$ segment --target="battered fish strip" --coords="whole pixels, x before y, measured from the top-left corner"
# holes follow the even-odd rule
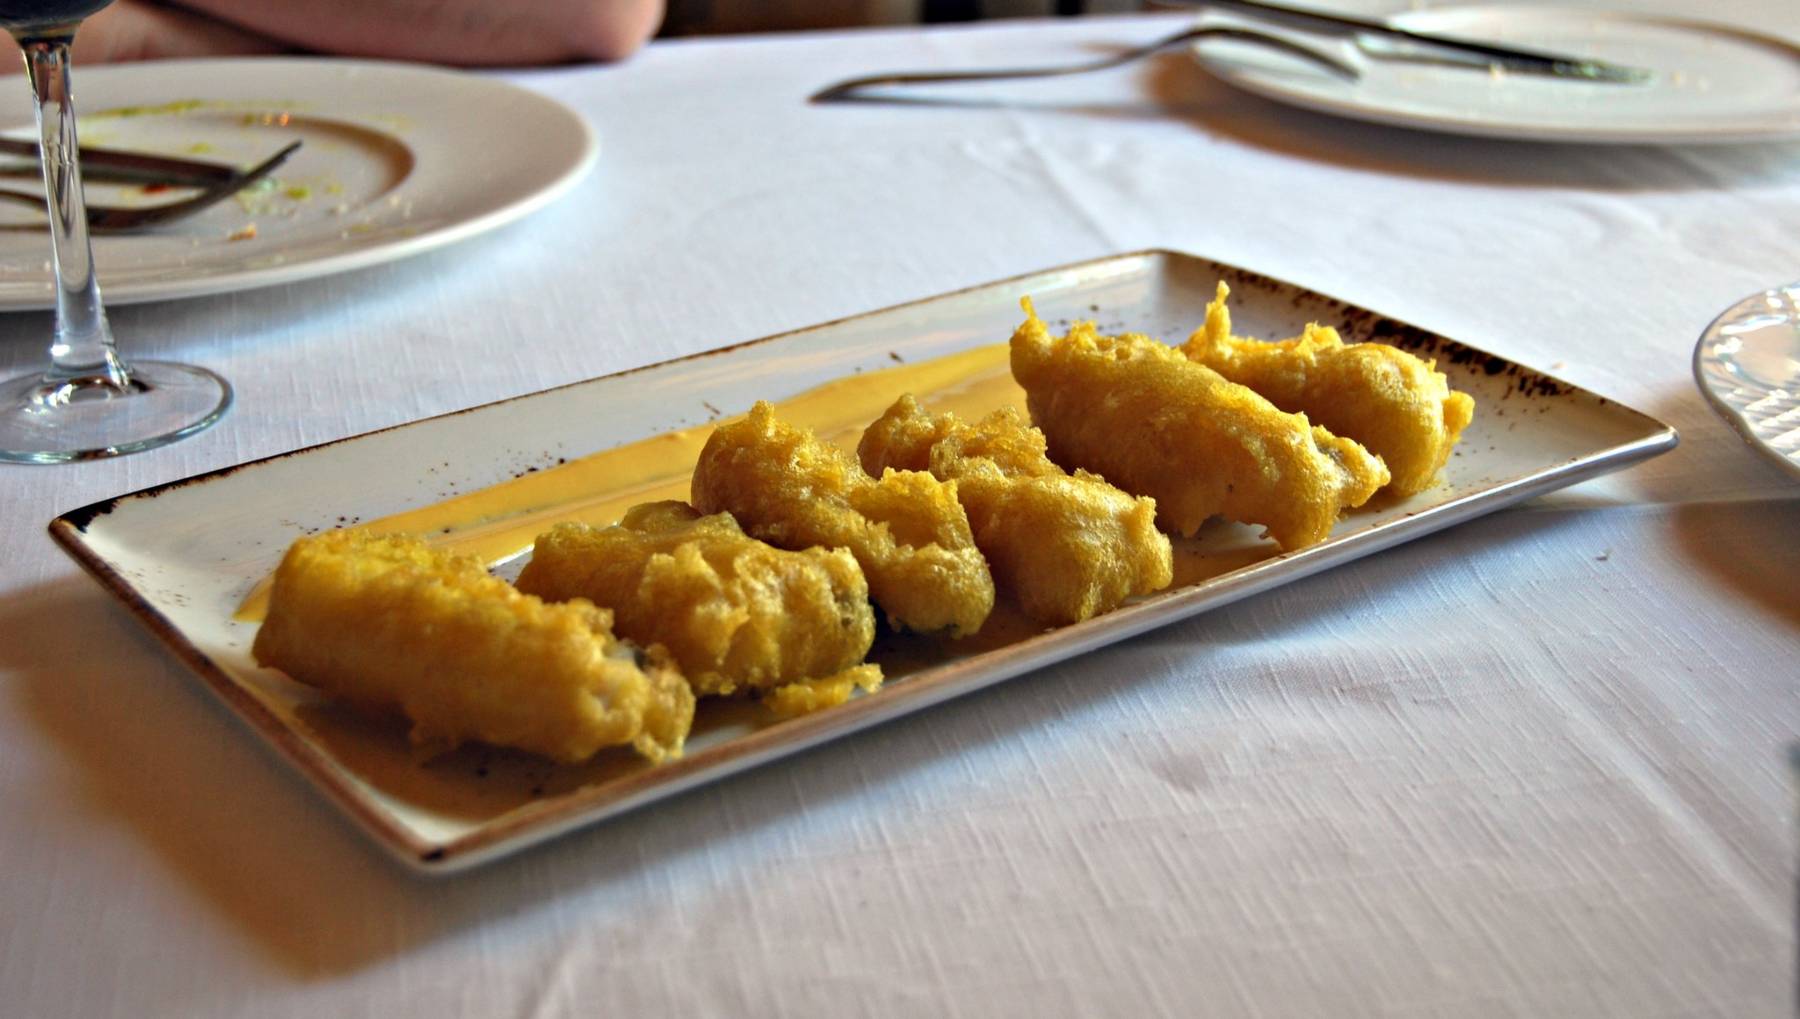
[[[848,549],[862,567],[874,599],[896,627],[959,636],[977,631],[993,608],[994,584],[986,561],[976,547],[954,482],[941,482],[925,472],[887,471],[877,480],[864,472],[852,456],[778,419],[769,404],[759,401],[744,419],[717,427],[702,451],[691,484],[691,502],[703,513],[728,512],[753,536],[781,548],[799,549],[817,545]]]
[[[1232,336],[1226,301],[1230,288],[1220,281],[1215,300],[1209,304],[1204,325],[1181,348],[1188,358],[1258,392],[1284,411],[1304,413],[1336,434],[1354,439],[1381,457],[1393,475],[1389,490],[1405,497],[1429,487],[1474,415],[1474,400],[1467,394],[1449,389],[1447,377],[1430,362],[1392,346],[1373,342],[1345,344],[1334,328],[1310,323],[1301,336],[1275,343]]]
[[[299,539],[287,552],[274,577],[269,612],[253,644],[254,660],[321,690],[372,709],[398,709],[413,722],[413,743],[440,751],[471,740],[523,749],[569,763],[583,761],[605,746],[628,744],[653,762],[680,755],[693,715],[694,693],[660,648],[643,653],[613,638],[610,613],[582,600],[550,605],[488,574],[479,561],[434,550],[418,538],[337,530]]]
[[[1155,500],[1126,494],[1096,475],[1078,469],[1073,476],[1047,458],[1043,434],[1027,424],[1017,410],[1008,406],[971,425],[950,413],[930,416],[910,394],[903,396],[866,430],[857,450],[863,466],[871,475],[887,469],[926,470],[942,481],[956,481],[958,498],[968,514],[976,545],[986,557],[999,589],[1011,593],[1031,619],[1052,625],[1078,622],[1112,609],[1128,597],[1158,590],[1172,582],[1171,542],[1155,527]]]
[[[661,644],[672,654],[697,695],[728,695],[739,689],[760,690],[839,673],[863,661],[875,634],[867,583],[857,561],[844,549],[781,550],[746,535],[728,513],[704,516],[683,502],[667,501],[634,506],[617,525],[601,529],[577,523],[560,524],[537,539],[532,558],[517,580],[518,589],[554,602],[582,598],[613,609],[617,633],[641,644]]]
[[[1094,471],[1126,491],[1154,498],[1162,527],[1189,536],[1211,515],[1260,526],[1285,551],[1325,540],[1342,508],[1361,505],[1391,477],[1380,459],[1357,443],[1310,424],[1305,415],[1284,413],[1258,394],[1183,356],[1174,348],[1141,335],[1100,336],[1091,322],[1077,323],[1064,338],[1054,338],[1026,300],[1027,319],[1011,337],[1011,372],[1027,393],[1031,421],[1042,430],[1056,461]]]

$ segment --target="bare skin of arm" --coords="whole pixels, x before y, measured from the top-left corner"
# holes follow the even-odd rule
[[[265,0],[188,0],[180,5],[139,0],[120,0],[89,19],[78,34],[75,56],[77,65],[120,61],[301,51],[469,66],[497,66],[622,59],[635,51],[656,31],[663,13],[663,0],[302,0],[270,4]]]

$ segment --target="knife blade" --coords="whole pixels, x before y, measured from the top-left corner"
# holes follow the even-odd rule
[[[227,182],[239,175],[239,169],[228,165],[118,150],[83,147],[78,150],[84,174],[92,179],[121,183],[158,184],[201,187]],[[0,154],[14,155],[36,160],[40,159],[39,146],[33,142],[0,137]]]
[[[1376,21],[1253,0],[1200,0],[1187,6],[1242,14],[1271,23],[1340,36],[1352,36],[1365,33],[1479,57],[1487,65],[1521,73],[1533,73],[1611,84],[1639,84],[1655,77],[1651,71],[1586,58],[1416,32]]]

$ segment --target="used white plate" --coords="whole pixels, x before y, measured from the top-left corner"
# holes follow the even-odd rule
[[[1799,283],[1749,296],[1720,315],[1706,328],[1695,350],[1694,371],[1698,385],[1718,412],[1755,448],[1800,478],[1800,287]]]
[[[1363,72],[1359,82],[1344,81],[1289,57],[1240,43],[1205,42],[1196,47],[1198,62],[1225,81],[1266,98],[1340,116],[1402,126],[1473,135],[1572,142],[1654,144],[1734,143],[1800,137],[1800,48],[1782,40],[1716,24],[1635,13],[1514,5],[1454,7],[1404,12],[1389,19],[1396,28],[1608,61],[1652,71],[1652,80],[1637,85],[1599,84],[1522,74],[1495,74],[1401,59],[1370,36],[1361,48],[1346,42],[1336,54]]]
[[[1670,449],[1676,433],[1648,417],[1503,359],[1292,285],[1189,256],[1148,251],[1055,269],[317,447],[121,497],[64,515],[50,524],[54,537],[176,651],[245,722],[396,856],[421,870],[463,868],[722,777],[1235,600]],[[403,728],[369,723],[320,703],[316,693],[251,662],[254,625],[232,620],[236,607],[299,534],[392,514],[555,462],[745,410],[756,398],[782,399],[836,378],[1002,342],[1018,324],[1018,297],[1030,294],[1049,323],[1092,317],[1104,327],[1182,338],[1198,323],[1220,277],[1232,284],[1234,324],[1247,335],[1292,336],[1310,319],[1334,323],[1352,340],[1377,338],[1435,357],[1456,387],[1474,394],[1479,408],[1440,484],[1419,495],[1347,514],[1326,542],[1291,554],[1236,546],[1252,529],[1214,523],[1191,543],[1178,542],[1179,558],[1212,560],[1210,573],[1082,624],[1046,631],[979,636],[962,645],[903,637],[877,651],[890,682],[878,693],[802,718],[773,723],[751,708],[706,701],[682,760],[652,767],[623,752],[580,767],[558,767],[519,755],[473,748],[424,766],[409,759]]]
[[[249,165],[297,138],[306,144],[278,172],[276,184],[150,233],[94,238],[96,263],[106,301],[117,304],[217,293],[287,282],[370,266],[447,245],[520,218],[563,194],[592,166],[598,147],[581,116],[542,95],[490,78],[412,65],[314,58],[255,58],[78,67],[75,72],[82,144]],[[30,209],[0,209],[0,310],[41,309],[54,305],[46,234],[36,229],[5,229],[42,222]],[[0,130],[11,136],[36,139],[28,93],[21,80],[0,91]],[[89,200],[101,204],[157,204],[171,199],[136,188],[90,184]]]

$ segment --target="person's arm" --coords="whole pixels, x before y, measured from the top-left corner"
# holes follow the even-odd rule
[[[616,60],[631,54],[654,34],[663,15],[664,0],[280,0],[188,0],[180,6],[148,0],[120,0],[87,19],[77,34],[74,57],[78,65],[144,60],[303,51],[467,65],[517,65],[576,60]],[[0,70],[18,72],[17,61],[0,62]]]
[[[87,19],[77,32],[73,58],[78,65],[142,60],[273,53],[293,48],[289,45],[205,16],[138,0],[121,0]],[[19,70],[14,60],[5,65],[10,72]]]
[[[337,54],[425,61],[463,65],[520,65],[572,60],[616,60],[630,55],[654,34],[663,16],[664,0],[281,0],[182,0],[182,6],[253,35],[277,40],[301,49]]]

